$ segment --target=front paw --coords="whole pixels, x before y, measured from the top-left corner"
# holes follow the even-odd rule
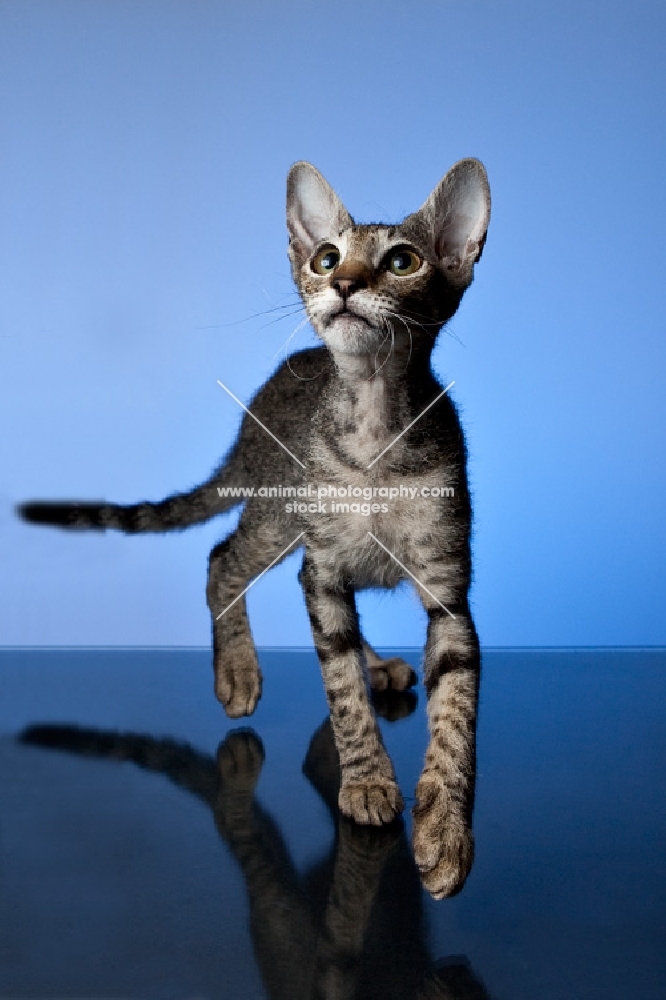
[[[261,695],[262,678],[254,649],[226,650],[215,658],[215,693],[230,718],[236,718],[251,715],[254,711]]]
[[[359,824],[378,826],[389,823],[402,812],[404,805],[403,798],[397,785],[394,781],[379,778],[371,781],[343,783],[339,795],[338,803],[341,812]]]
[[[413,809],[413,843],[415,859],[423,885],[434,898],[441,899],[452,896],[461,890],[472,867],[474,852],[473,835],[467,823],[450,808],[448,792],[443,782],[435,776],[428,775],[421,778],[416,788],[416,803]]]

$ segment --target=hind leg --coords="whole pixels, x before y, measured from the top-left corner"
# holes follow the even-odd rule
[[[293,549],[283,552],[290,539],[284,537],[279,524],[266,520],[257,524],[255,511],[250,530],[250,518],[244,514],[236,531],[212,550],[209,559],[207,598],[212,617],[215,693],[229,717],[235,718],[252,714],[261,694],[262,678],[247,616],[245,597],[241,596],[250,582],[269,567],[282,553],[285,558]]]
[[[382,659],[365,639],[361,641],[365,657],[370,688],[374,691],[381,691],[392,690],[402,692],[415,685],[418,677],[412,667],[401,658],[397,657]]]

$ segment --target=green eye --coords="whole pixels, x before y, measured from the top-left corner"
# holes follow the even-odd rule
[[[339,262],[341,258],[339,251],[332,245],[326,245],[320,249],[312,261],[311,267],[317,273],[321,275],[327,274],[333,271]]]
[[[407,276],[412,274],[418,270],[421,266],[422,262],[418,255],[412,250],[403,247],[398,249],[392,253],[389,259],[389,270],[394,274],[398,276]]]

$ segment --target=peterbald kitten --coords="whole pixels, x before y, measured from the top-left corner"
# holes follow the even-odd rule
[[[324,345],[292,355],[255,395],[235,443],[224,462],[206,482],[188,492],[130,506],[76,502],[29,502],[18,509],[27,521],[64,527],[158,532],[184,528],[244,503],[238,529],[211,551],[207,595],[212,618],[216,694],[231,718],[252,714],[260,697],[262,680],[242,593],[253,578],[300,546],[305,550],[300,576],[322,672],[341,769],[340,811],[360,824],[389,824],[403,809],[403,800],[372,709],[368,688],[404,690],[417,680],[411,668],[401,659],[382,660],[362,638],[355,602],[357,589],[392,588],[405,579],[413,584],[429,616],[423,671],[430,736],[413,812],[415,857],[425,887],[438,899],[460,890],[474,859],[471,826],[475,776],[475,736],[480,667],[479,643],[469,609],[471,513],[464,438],[454,404],[431,371],[430,358],[439,330],[455,313],[484,246],[491,207],[486,171],[478,160],[464,159],[451,168],[420,209],[397,225],[357,225],[329,184],[310,163],[293,165],[287,181],[287,221],[292,274],[311,323]]]

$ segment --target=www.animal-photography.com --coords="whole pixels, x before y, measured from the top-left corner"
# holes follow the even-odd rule
[[[663,9],[655,2],[541,4],[479,0],[265,4],[259,0],[4,0],[0,5],[0,308],[2,367],[2,625],[0,629],[0,997],[417,998],[541,1000],[664,996],[666,975],[659,932],[666,915],[664,775],[666,766],[662,372],[666,361],[660,295],[664,253]]]

